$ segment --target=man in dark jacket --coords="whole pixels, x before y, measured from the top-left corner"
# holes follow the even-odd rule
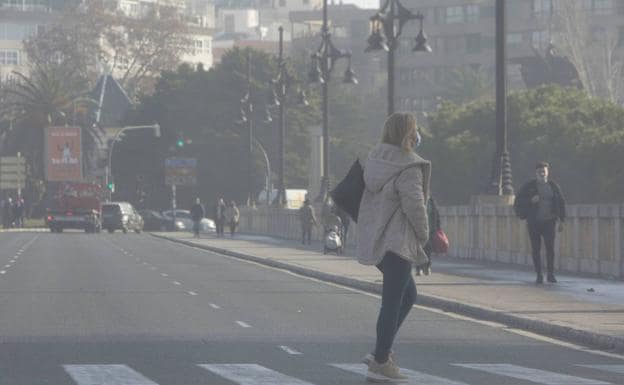
[[[536,179],[529,181],[522,186],[515,199],[514,206],[515,213],[518,217],[527,221],[529,235],[531,240],[532,256],[537,276],[536,283],[541,284],[543,280],[540,251],[542,237],[546,249],[547,271],[547,281],[553,283],[557,282],[554,273],[554,254],[555,228],[559,220],[558,232],[562,231],[565,218],[565,200],[558,184],[548,178],[549,174],[549,163],[541,162],[536,165]]]
[[[193,226],[194,236],[199,239],[200,231],[201,221],[205,216],[205,209],[201,203],[200,198],[196,198],[196,200],[192,207],[191,206],[190,214],[193,221]]]

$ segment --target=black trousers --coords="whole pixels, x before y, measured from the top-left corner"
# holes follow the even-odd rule
[[[547,272],[551,275],[554,271],[554,248],[556,220],[551,220],[545,221],[527,222],[531,243],[533,263],[537,274],[542,274],[541,257],[541,244],[543,239],[546,252]]]
[[[398,330],[412,308],[416,300],[417,293],[415,283],[411,274],[412,266],[410,262],[391,252],[387,252],[382,261],[377,267],[383,274],[382,302],[376,327],[377,337],[375,352],[375,359],[379,364],[388,361],[389,354]]]

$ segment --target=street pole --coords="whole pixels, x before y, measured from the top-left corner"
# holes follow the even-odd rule
[[[279,102],[279,124],[278,147],[279,156],[278,165],[278,189],[277,202],[279,206],[283,207],[286,202],[286,198],[284,178],[285,160],[285,133],[286,129],[285,112],[287,78],[285,65],[286,65],[283,55],[283,27],[279,26],[279,46],[278,67],[280,72],[278,78],[281,80],[278,84],[279,88],[278,92]]]
[[[252,116],[253,110],[253,105],[251,99],[251,52],[249,49],[246,56],[247,60],[246,64],[247,88],[247,99],[246,108],[248,132],[248,169],[247,188],[248,192],[247,203],[249,207],[253,206],[253,181],[252,183],[253,175],[253,120]]]
[[[507,145],[508,140],[507,123],[507,64],[506,41],[506,0],[496,0],[496,151],[493,163],[490,184],[487,192],[492,195],[514,195],[510,157]]]
[[[424,15],[420,12],[414,13],[403,6],[399,0],[386,0],[376,14],[371,17],[372,32],[367,40],[368,44],[365,52],[379,51],[382,50],[387,51],[387,86],[388,90],[387,99],[387,112],[388,116],[395,112],[395,52],[398,47],[399,39],[406,23],[412,20],[420,20],[420,30],[415,39],[416,44],[412,51],[417,52],[432,52],[431,47],[428,45],[426,36],[423,30]]]
[[[309,78],[310,82],[320,82],[322,91],[322,115],[323,155],[322,160],[323,164],[320,191],[316,201],[321,202],[325,201],[329,192],[329,113],[328,88],[332,71],[335,63],[338,59],[343,58],[348,59],[348,67],[344,75],[343,83],[357,84],[358,82],[351,67],[351,52],[337,49],[332,43],[328,25],[327,0],[323,0],[323,22],[321,30],[322,42],[312,57],[314,61],[313,66],[309,74]]]

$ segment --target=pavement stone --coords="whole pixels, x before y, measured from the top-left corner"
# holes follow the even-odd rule
[[[539,285],[534,284],[534,272],[520,266],[497,263],[433,257],[433,275],[415,277],[419,294],[418,304],[473,317],[479,319],[497,322],[508,326],[598,349],[620,353],[624,353],[624,281],[567,275],[556,275],[559,283]],[[262,236],[240,235],[233,237],[218,238],[203,235],[199,240],[186,233],[152,233],[153,236],[239,258],[291,271],[303,275],[375,293],[381,293],[381,275],[375,267],[360,265],[350,254],[349,248],[343,256],[323,255],[321,243],[305,246],[291,241]]]

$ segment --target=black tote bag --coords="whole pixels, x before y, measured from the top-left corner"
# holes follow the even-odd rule
[[[363,169],[358,159],[356,159],[345,177],[330,193],[331,196],[335,204],[344,211],[356,222],[358,218],[360,204],[365,186],[363,175]]]

